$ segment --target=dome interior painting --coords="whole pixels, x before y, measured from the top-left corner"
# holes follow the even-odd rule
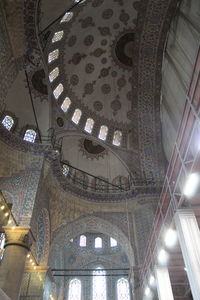
[[[2,0],[0,4],[0,300],[7,300],[170,300],[199,300],[200,288],[199,278],[200,244],[200,212],[199,208],[200,174],[199,156],[200,126],[199,117],[200,95],[200,2],[195,0],[16,0],[9,1]]]

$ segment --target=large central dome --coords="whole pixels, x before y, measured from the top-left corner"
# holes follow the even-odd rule
[[[107,125],[117,125],[120,129],[130,127],[132,113],[131,109],[132,91],[132,59],[130,56],[130,45],[124,45],[133,41],[133,37],[137,16],[137,2],[129,1],[122,6],[122,1],[110,0],[112,1],[89,1],[75,9],[73,18],[64,25],[64,37],[59,43],[63,46],[61,54],[63,63],[61,72],[64,74],[64,85],[68,92],[69,96],[88,117],[92,115],[95,120],[99,119]]]

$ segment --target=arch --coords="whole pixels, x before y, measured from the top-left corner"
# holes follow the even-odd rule
[[[87,243],[87,237],[85,235],[81,235],[80,237],[79,244],[80,247],[86,247]]]
[[[95,300],[106,300],[107,296],[106,285],[106,277],[103,275],[106,275],[106,272],[101,269],[103,268],[99,267],[94,271],[93,272],[93,283],[92,285],[93,295],[92,299]]]
[[[45,208],[43,208],[40,212],[38,216],[37,231],[37,258],[40,264],[45,265],[47,264],[49,254],[50,234],[50,227],[49,214],[47,209]]]
[[[81,300],[81,281],[79,279],[75,278],[74,278],[70,280],[69,285],[68,300]]]
[[[102,248],[102,238],[100,237],[96,237],[95,240],[95,248]]]
[[[31,129],[27,129],[25,132],[23,140],[24,138],[24,140],[29,142],[34,143],[36,138],[37,134],[35,130],[30,128]]]
[[[1,122],[6,129],[10,131],[14,125],[14,118],[13,120],[12,116],[8,115],[5,115]]]
[[[102,218],[91,215],[87,215],[86,217],[81,217],[74,221],[64,225],[54,232],[52,243],[51,251],[52,253],[54,245],[62,243],[62,244],[66,245],[69,240],[87,232],[102,233],[106,235],[111,236],[118,241],[128,258],[130,266],[134,266],[135,262],[133,249],[131,244],[126,235],[120,228],[106,220],[102,219]]]
[[[119,280],[118,278],[117,285],[117,300],[130,300],[130,291],[129,284],[128,280],[124,278],[120,278]]]

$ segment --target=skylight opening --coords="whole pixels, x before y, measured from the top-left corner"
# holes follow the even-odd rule
[[[108,127],[104,125],[103,125],[100,127],[99,136],[98,135],[99,139],[100,139],[104,141],[106,140],[108,132]]]
[[[94,124],[94,120],[92,118],[88,118],[86,122],[84,130],[89,133],[92,133],[93,128]]]
[[[76,124],[78,124],[80,120],[82,113],[80,109],[76,109],[74,112],[73,116],[72,117],[72,121]]]
[[[61,19],[60,23],[63,23],[68,22],[72,19],[73,15],[73,12],[66,12],[62,19]]]
[[[69,97],[66,97],[63,102],[61,106],[61,109],[64,110],[62,111],[66,113],[68,110],[71,104],[71,101]]]
[[[112,141],[113,145],[118,146],[122,145],[121,144],[122,136],[122,132],[118,130],[117,129],[114,133],[113,142]]]
[[[62,84],[61,83],[54,89],[53,93],[56,100],[59,98],[62,93],[64,89]]]
[[[52,39],[52,43],[53,43],[57,42],[61,40],[64,34],[64,33],[63,29],[62,31],[55,32],[53,38]]]
[[[57,49],[49,53],[48,58],[48,63],[50,63],[57,59],[59,55],[59,49]]]
[[[14,121],[12,117],[8,115],[7,115],[3,118],[2,123],[2,125],[9,131],[10,131],[14,124]]]
[[[57,67],[53,69],[49,74],[49,81],[52,82],[58,77],[59,73],[59,68]]]

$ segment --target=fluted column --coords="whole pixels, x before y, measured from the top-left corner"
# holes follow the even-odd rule
[[[30,232],[30,227],[11,227],[5,226],[3,228],[5,232],[6,236],[6,240],[4,256],[0,268],[0,287],[11,300],[18,300],[20,295],[20,290],[24,272],[26,257],[32,242],[32,236]]]
[[[178,210],[175,215],[175,222],[180,245],[182,252],[184,260],[191,289],[194,300],[199,300],[200,294],[200,233],[198,224],[195,216],[192,210],[188,209],[183,210]]]
[[[167,267],[156,266],[155,268],[155,272],[157,287],[158,296],[159,300],[174,300],[169,274],[168,269]]]

